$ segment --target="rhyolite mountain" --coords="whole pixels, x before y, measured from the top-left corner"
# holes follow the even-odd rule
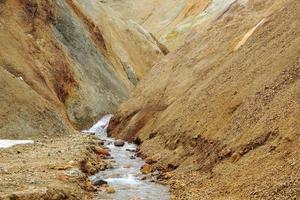
[[[52,136],[67,134],[88,127],[108,112],[115,114],[108,129],[111,136],[141,143],[139,154],[151,161],[154,167],[166,173],[164,179],[171,187],[172,199],[287,199],[300,199],[300,154],[299,150],[300,110],[300,0],[292,0],[117,0],[0,0],[0,137],[16,138]]]
[[[244,0],[180,1],[157,1],[158,7],[150,1],[137,1],[126,1],[126,7],[116,1],[106,1],[115,9],[124,14],[124,18],[133,18],[147,28],[163,43],[170,49],[171,53],[157,62],[141,82],[137,86],[131,99],[120,106],[109,127],[109,131],[112,136],[130,140],[137,138],[141,141],[141,155],[157,160],[155,166],[171,173],[170,183],[176,199],[299,199],[299,170],[300,164],[299,148],[300,112],[300,2],[296,0],[278,1]],[[146,9],[139,15],[131,15],[128,9]]]
[[[148,32],[136,23],[124,21],[111,9],[97,1],[71,0],[66,1],[62,0],[45,1],[41,0],[1,0],[0,5],[0,105],[0,136],[6,138],[21,138],[47,135],[66,134],[74,129],[82,129],[90,126],[103,115],[114,111],[121,102],[129,98],[132,89],[152,66],[156,60],[164,54],[165,49],[161,50],[162,45]]]

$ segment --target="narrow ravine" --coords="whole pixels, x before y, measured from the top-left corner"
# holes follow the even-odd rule
[[[111,194],[104,192],[100,192],[98,196],[94,199],[97,200],[103,199],[126,200],[136,199],[141,200],[154,200],[152,199],[168,200],[169,196],[168,187],[159,184],[148,180],[142,180],[144,179],[140,169],[144,162],[141,158],[135,157],[135,151],[137,147],[136,145],[125,142],[124,146],[118,147],[114,145],[115,139],[107,137],[107,128],[112,115],[106,115],[97,123],[89,130],[83,132],[89,133],[93,133],[97,135],[101,140],[105,141],[104,146],[110,149],[110,153],[112,158],[112,168],[102,171],[95,175],[89,178],[92,180],[99,179],[106,181],[109,185],[115,189],[115,192]]]

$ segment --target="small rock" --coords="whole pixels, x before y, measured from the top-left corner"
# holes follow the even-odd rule
[[[68,180],[68,176],[64,175],[62,175],[62,174],[58,176],[58,179],[61,181],[66,182]]]
[[[70,165],[75,165],[76,163],[76,162],[72,160],[67,163]]]
[[[23,81],[24,80],[23,77],[17,77],[17,79]]]
[[[169,163],[167,166],[169,170],[174,170],[178,168],[178,165],[177,164]]]
[[[225,148],[220,152],[219,157],[222,158],[223,158],[231,156],[232,152],[233,151],[229,148]]]
[[[3,173],[8,174],[8,170],[6,168],[2,167],[0,167],[0,173]]]
[[[126,151],[131,152],[136,152],[138,150],[134,149],[126,149]]]
[[[110,163],[108,163],[106,167],[108,169],[114,169],[114,166]]]
[[[108,184],[107,181],[106,181],[102,179],[99,179],[95,178],[97,179],[93,180],[93,185],[97,186],[106,185]]]
[[[105,141],[101,140],[99,141],[99,145],[104,145],[105,143]]]
[[[115,193],[115,189],[112,187],[107,187],[106,190],[106,192],[112,194],[110,193]]]
[[[117,139],[114,143],[115,146],[120,147],[124,146],[125,144],[125,142],[124,141],[119,139],[118,141]]]
[[[196,135],[192,137],[192,139],[197,140],[199,137],[199,135]]]
[[[169,172],[165,172],[167,173],[163,173],[158,176],[158,179],[164,180],[169,179],[173,177],[173,174]]]
[[[127,168],[131,168],[133,166],[129,164],[126,165],[122,167]]]
[[[134,156],[130,156],[130,159],[136,159],[136,157]]]
[[[28,182],[31,184],[39,184],[40,182],[40,181],[36,179],[32,179]]]
[[[137,145],[141,145],[142,144],[142,140],[138,137],[136,137],[133,139],[133,143]]]
[[[155,163],[157,161],[154,160],[150,157],[149,157],[145,159],[145,161],[147,164],[151,164],[150,165]]]
[[[87,160],[83,160],[79,162],[80,170],[84,173],[88,174],[92,174],[97,172],[97,170],[94,165],[91,165],[93,164],[89,161]]]
[[[269,152],[274,151],[277,147],[277,145],[271,145],[269,149]]]
[[[56,170],[66,170],[72,168],[72,166],[68,164],[69,165],[57,166],[53,168]]]
[[[64,172],[65,175],[72,177],[78,177],[82,175],[82,173],[79,169],[75,168],[71,168],[73,169],[69,169]]]
[[[157,132],[153,132],[149,134],[149,139],[153,139],[157,134]]]
[[[96,191],[96,187],[93,186],[92,182],[88,180],[88,181],[85,182],[84,188],[88,191]]]
[[[153,171],[153,167],[150,165],[146,163],[146,164],[143,165],[140,170],[143,174],[148,174],[152,172]]]
[[[108,150],[106,149],[104,149],[100,147],[95,146],[94,148],[94,152],[99,155],[109,156],[110,154]]]
[[[101,140],[92,140],[89,142],[91,145],[95,145],[99,146],[104,145],[104,142]]]
[[[242,156],[238,153],[236,152],[232,154],[231,158],[231,162],[234,163],[238,161],[241,157]]]
[[[103,157],[103,159],[110,160],[115,159],[111,156],[105,156],[107,157]]]
[[[150,180],[152,176],[151,174],[145,174],[147,175],[143,175],[141,178],[141,180]]]

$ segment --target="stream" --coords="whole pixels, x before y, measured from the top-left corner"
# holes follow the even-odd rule
[[[94,126],[88,130],[82,132],[96,134],[100,139],[105,141],[104,147],[105,146],[110,149],[110,153],[113,159],[113,168],[102,171],[95,175],[89,178],[92,180],[99,178],[108,182],[109,186],[111,186],[115,189],[115,193],[109,194],[105,192],[100,192],[98,196],[94,200],[111,200],[109,199],[118,200],[169,200],[169,191],[168,187],[146,180],[142,180],[143,176],[140,171],[140,169],[144,162],[141,158],[135,157],[135,153],[133,152],[137,147],[136,145],[125,142],[125,145],[122,147],[116,147],[114,144],[115,139],[107,137],[107,128],[112,115],[106,115],[98,122]]]

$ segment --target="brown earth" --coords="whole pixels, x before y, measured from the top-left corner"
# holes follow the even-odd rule
[[[142,142],[141,153],[146,157],[156,156],[160,157],[155,166],[166,171],[172,171],[172,177],[169,181],[175,199],[300,199],[300,176],[299,172],[300,160],[299,152],[300,108],[300,28],[300,4],[297,0],[277,1],[266,1],[251,0],[247,1],[236,1],[223,13],[199,27],[194,27],[195,34],[187,40],[183,46],[173,52],[156,64],[134,91],[133,98],[121,105],[109,128],[111,135],[131,140],[138,136]]]
[[[94,137],[77,133],[69,136],[57,137],[54,139],[47,138],[38,140],[32,145],[20,145],[6,149],[0,149],[0,174],[1,178],[0,187],[0,199],[52,199],[92,199],[95,189],[88,180],[88,176],[106,168],[109,163],[101,158],[94,149],[99,146],[99,140],[94,139]]]

